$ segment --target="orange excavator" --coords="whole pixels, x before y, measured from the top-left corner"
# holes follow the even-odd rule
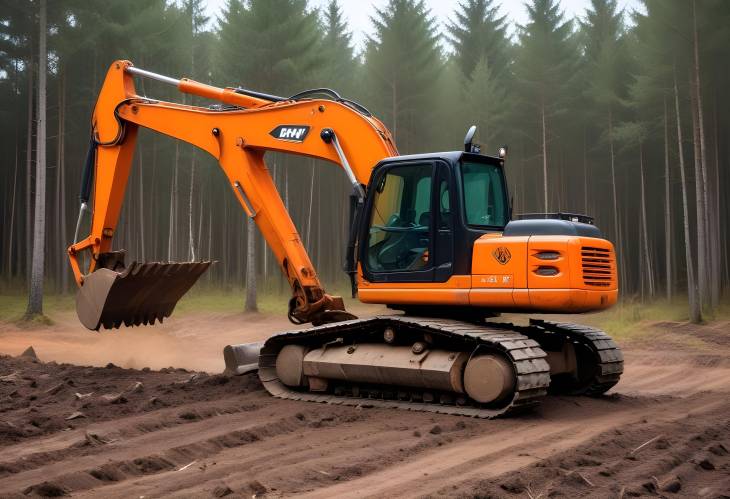
[[[313,326],[274,335],[261,344],[231,345],[223,350],[228,372],[240,373],[256,370],[265,388],[274,396],[300,400],[411,409],[488,418],[533,407],[548,393],[600,395],[616,384],[623,370],[623,354],[609,336],[593,327],[534,319],[524,326],[494,320],[503,312],[582,313],[606,309],[617,301],[618,287],[614,248],[587,216],[561,213],[529,214],[513,218],[505,175],[506,147],[493,156],[482,154],[470,127],[461,151],[399,156],[389,130],[364,107],[328,89],[314,89],[286,98],[239,88],[219,88],[183,78],[179,80],[145,71],[122,59],[111,64],[94,109],[90,147],[82,179],[80,212],[75,241],[67,250],[77,284],[77,310],[80,321],[90,330],[156,323],[170,316],[177,302],[211,263],[125,263],[125,251],[113,251],[112,245],[140,126],[192,144],[217,159],[246,215],[256,223],[292,289],[288,315],[293,324]],[[323,159],[341,167],[352,184],[350,223],[345,266],[354,292],[362,302],[387,305],[393,313],[360,319],[346,311],[342,298],[326,293],[263,160],[268,150]],[[134,77],[149,78],[173,85],[183,92],[218,102],[207,107],[164,102],[136,94]],[[90,235],[79,240],[79,228],[85,212],[92,212]]]

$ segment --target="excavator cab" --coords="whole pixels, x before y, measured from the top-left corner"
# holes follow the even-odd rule
[[[458,152],[404,156],[384,160],[377,165],[368,188],[368,197],[365,203],[359,258],[363,275],[370,282],[444,283],[454,275],[467,275],[470,271],[472,245],[475,240],[489,232],[501,232],[510,219],[510,207],[504,170],[504,159],[470,152]]]
[[[495,156],[480,154],[480,147],[472,143],[474,126],[467,134],[463,151],[392,157],[381,160],[373,170],[359,219],[357,258],[351,257],[349,273],[358,279],[355,287],[361,302],[381,304],[414,315],[481,319],[496,316],[503,312],[539,311],[549,313],[582,313],[608,308],[616,301],[617,287],[614,250],[588,216],[564,213],[522,214],[513,220],[505,173],[506,147],[501,147]]]

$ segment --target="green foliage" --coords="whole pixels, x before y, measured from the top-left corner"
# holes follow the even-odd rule
[[[216,52],[216,73],[218,82],[236,85],[269,93],[292,95],[312,81],[315,72],[322,63],[321,44],[317,12],[307,10],[307,0],[251,0],[245,4],[238,0],[229,0],[219,22],[219,42]]]
[[[506,32],[507,28],[506,16],[499,16],[499,8],[495,4],[494,0],[466,0],[460,3],[454,14],[455,18],[447,26],[448,32],[447,37],[454,50],[454,57],[461,72],[466,78],[471,78],[478,63],[483,60],[490,68],[495,77],[504,76],[508,73],[510,64],[509,43]]]
[[[469,123],[476,125],[482,143],[494,148],[495,144],[502,136],[509,109],[506,91],[500,84],[485,57],[479,61],[471,75],[471,79],[467,81],[464,87],[463,98],[464,107],[462,115],[467,117]]]
[[[638,121],[625,121],[613,128],[613,136],[614,140],[622,144],[635,147],[646,142],[649,136],[649,131],[645,123]]]
[[[334,89],[344,96],[351,96],[355,90],[355,81],[359,68],[359,63],[355,60],[352,42],[352,35],[346,24],[337,0],[331,0],[321,15],[321,30],[323,34],[321,44],[321,67],[316,74],[316,86]]]
[[[434,83],[438,78],[442,65],[436,23],[422,0],[390,0],[384,8],[376,8],[376,13],[372,20],[376,32],[368,39],[365,54],[365,69],[370,86],[369,101],[373,103],[373,107],[389,126],[397,141],[401,153],[413,152],[429,141],[438,131],[423,125],[436,118],[433,108],[437,98],[434,92]]]
[[[585,19],[580,24],[583,35],[584,45],[584,55],[587,87],[585,92],[597,113],[605,113],[605,109],[620,105],[621,98],[625,96],[630,68],[629,59],[626,47],[622,12],[617,10],[617,0],[591,0],[592,7],[587,10]]]
[[[553,0],[534,0],[527,5],[528,15],[528,22],[519,28],[519,44],[515,57],[515,75],[525,94],[525,101],[535,107],[546,106],[554,113],[564,107],[566,99],[570,96],[569,91],[571,82],[578,60],[577,46],[572,36],[572,20],[565,20],[558,3]]]

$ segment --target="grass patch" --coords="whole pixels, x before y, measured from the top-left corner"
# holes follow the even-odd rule
[[[178,303],[174,313],[214,312],[231,313],[244,312],[245,300],[245,288],[234,288],[220,289],[222,288],[195,286]],[[288,303],[291,296],[287,288],[281,292],[274,290],[259,291],[257,295],[257,304],[259,312],[268,314],[285,315],[288,309]],[[350,289],[344,287],[326,290],[331,294],[342,296],[345,301],[346,307],[357,301],[350,298]]]
[[[175,309],[175,314],[184,314],[198,312],[216,312],[227,313],[244,312],[245,300],[245,288],[232,288],[225,290],[211,288],[198,290],[194,288],[181,299]],[[287,295],[271,292],[257,294],[257,301],[258,311],[262,313],[281,314],[286,314],[288,299]]]
[[[28,320],[24,320],[28,299],[26,294],[0,294],[0,321],[24,322],[39,325],[43,324],[48,326],[52,323],[50,318],[46,316],[37,316]],[[43,306],[44,314],[54,314],[63,311],[76,309],[73,295],[69,295],[49,294],[44,296],[44,301]]]
[[[178,303],[175,310],[175,314],[183,314],[199,312],[244,313],[245,297],[245,288],[239,287],[215,287],[201,283],[192,288]],[[0,291],[0,322],[24,322],[38,325],[51,323],[51,317],[59,313],[75,311],[75,293],[65,295],[46,293],[44,297],[43,310],[46,318],[34,318],[27,321],[23,320],[26,312],[28,298],[25,292]],[[258,311],[265,314],[273,314],[285,316],[290,296],[288,289],[282,287],[282,291],[267,289],[261,286],[265,289],[260,290],[257,297]],[[348,305],[356,300],[350,299],[350,290],[343,285],[329,292],[342,295]]]
[[[51,318],[44,314],[36,314],[29,316],[25,315],[16,323],[20,326],[24,328],[34,329],[38,327],[48,326],[52,326],[54,322]]]
[[[601,328],[607,332],[613,337],[620,340],[639,337],[653,332],[651,327],[653,323],[665,321],[674,322],[689,322],[689,307],[686,299],[681,298],[671,302],[664,300],[660,300],[650,303],[633,302],[628,300],[622,301],[608,311],[593,315],[588,315],[586,322]],[[707,322],[730,320],[730,304],[722,303],[713,314],[705,314],[704,319]]]

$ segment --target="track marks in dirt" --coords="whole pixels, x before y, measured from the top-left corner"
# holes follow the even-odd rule
[[[675,419],[656,421],[644,418],[633,423],[611,429],[570,450],[550,456],[522,469],[491,478],[465,481],[457,485],[438,489],[435,495],[474,496],[499,498],[520,497],[645,497],[649,496],[722,498],[730,488],[730,419],[727,402],[718,401],[703,403],[701,398],[693,397],[689,404],[697,404],[697,409],[683,412]]]
[[[108,483],[120,483],[130,479],[179,469],[190,463],[215,455],[225,449],[234,449],[277,436],[288,434],[306,425],[306,421],[295,416],[276,417],[267,410],[256,415],[254,410],[249,414],[224,415],[208,420],[202,420],[179,427],[164,429],[153,433],[109,443],[105,448],[73,458],[68,455],[66,460],[43,468],[19,473],[2,481],[0,485],[0,493],[35,489],[42,486],[49,474],[54,476],[52,483],[67,492],[77,492],[89,489],[96,489]],[[246,424],[247,419],[254,419],[252,423]],[[101,465],[96,464],[102,460],[107,461]],[[169,447],[171,442],[177,443],[173,447]],[[225,431],[230,428],[238,429]]]
[[[437,435],[428,432],[436,426],[429,414],[412,414],[416,426],[424,430],[420,437],[414,436],[414,426],[399,423],[392,418],[393,410],[367,410],[345,407],[305,404],[311,409],[298,412],[295,417],[299,421],[298,428],[291,433],[278,435],[256,441],[246,448],[225,449],[208,459],[199,459],[191,469],[173,478],[170,472],[134,481],[141,495],[173,493],[189,497],[198,497],[209,494],[224,480],[225,486],[237,491],[249,491],[251,481],[255,480],[271,493],[287,495],[365,475],[374,470],[452,440],[451,433],[463,431],[471,426],[471,421],[464,422],[456,418]],[[124,497],[127,489],[120,485],[103,490],[106,497]],[[302,408],[301,404],[272,399],[272,403],[284,410],[297,407]]]
[[[136,439],[149,441],[170,438],[172,431],[156,433],[188,425],[197,421],[249,412],[255,410],[258,406],[250,401],[242,404],[234,398],[212,406],[207,403],[188,406],[182,411],[178,408],[164,409],[155,413],[121,419],[112,425],[93,424],[82,430],[57,434],[35,442],[31,447],[26,444],[19,444],[3,449],[0,460],[0,479],[19,472],[31,470],[57,462],[78,458],[83,456],[106,455],[114,449],[123,446],[125,442]],[[216,425],[223,425],[237,422],[235,417],[226,418],[222,417],[216,421]],[[195,434],[186,427],[182,427],[178,432],[182,434]],[[244,422],[247,416],[237,418]]]
[[[34,359],[0,356],[0,446],[5,446],[41,436],[77,428],[83,428],[93,423],[151,412],[170,406],[223,399],[237,393],[246,393],[262,389],[255,376],[233,377],[195,373],[182,369],[167,369],[160,371],[140,371],[119,368],[110,364],[106,369],[40,362]],[[78,411],[83,416],[71,420],[67,418]]]

